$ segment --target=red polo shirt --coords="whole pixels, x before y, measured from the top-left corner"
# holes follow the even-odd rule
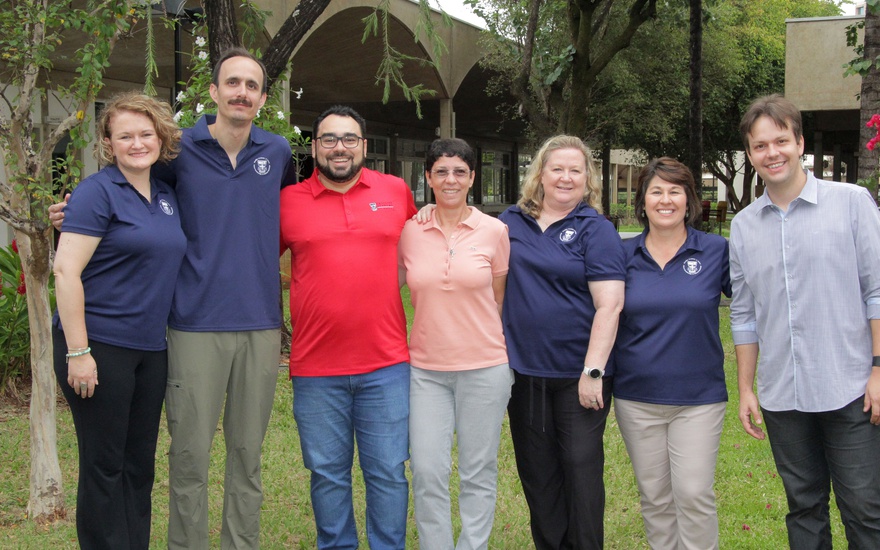
[[[318,181],[317,172],[301,183],[284,188],[281,193],[281,247],[291,250],[290,312],[293,333],[290,358],[290,376],[329,376],[361,374],[409,360],[405,317],[399,291],[397,264],[397,246],[404,223],[416,212],[411,191],[402,179],[363,168],[357,183],[345,193],[328,190]]]

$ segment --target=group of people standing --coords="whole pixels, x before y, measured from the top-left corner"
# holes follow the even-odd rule
[[[718,548],[713,480],[727,395],[717,313],[721,294],[734,294],[733,326],[740,371],[741,419],[751,435],[762,436],[749,418],[759,415],[752,389],[758,345],[774,360],[790,362],[795,379],[761,375],[759,390],[794,391],[794,403],[770,399],[764,413],[792,512],[788,519],[792,548],[830,548],[796,544],[799,518],[812,514],[811,528],[827,516],[828,491],[799,489],[798,441],[778,451],[775,439],[786,434],[790,409],[825,418],[821,395],[802,408],[798,388],[823,388],[855,403],[847,417],[876,448],[880,407],[880,380],[872,377],[869,356],[880,367],[880,329],[871,318],[879,304],[880,221],[868,195],[805,175],[795,155],[778,159],[779,139],[762,134],[768,121],[803,151],[799,117],[760,114],[742,131],[747,150],[773,201],[783,174],[806,180],[808,190],[830,188],[850,204],[843,217],[811,216],[809,232],[825,228],[838,240],[812,253],[835,259],[834,274],[857,285],[836,299],[860,302],[826,306],[839,313],[840,329],[861,333],[861,340],[836,344],[850,354],[845,384],[831,364],[818,380],[800,380],[799,323],[811,320],[789,303],[793,358],[782,358],[769,327],[809,259],[783,277],[773,272],[792,252],[782,223],[782,242],[755,234],[750,221],[772,222],[750,206],[735,219],[729,259],[727,240],[690,227],[701,215],[693,178],[685,166],[669,157],[650,161],[639,176],[635,212],[646,230],[625,244],[601,212],[599,180],[588,147],[577,137],[556,136],[543,143],[528,170],[519,202],[495,219],[466,204],[477,161],[472,147],[460,139],[437,139],[428,149],[424,173],[437,204],[418,215],[406,182],[365,168],[366,123],[351,107],[333,106],[314,121],[312,147],[316,168],[310,178],[290,186],[290,148],[283,139],[255,128],[253,120],[266,98],[266,69],[247,51],[231,50],[216,63],[210,91],[219,109],[180,135],[165,104],[138,94],[125,94],[108,105],[97,128],[107,168],[81,182],[65,210],[52,209],[52,220],[63,225],[56,262],[58,314],[55,320],[55,371],[74,418],[80,453],[77,528],[81,548],[148,548],[156,442],[163,398],[171,436],[168,548],[208,548],[207,478],[211,444],[221,413],[226,444],[222,548],[258,548],[261,504],[260,456],[276,386],[281,324],[276,238],[291,255],[291,384],[304,465],[311,472],[310,491],[319,548],[357,548],[351,474],[356,444],[366,487],[366,535],[371,549],[405,548],[409,490],[404,466],[409,459],[420,548],[487,549],[494,519],[498,446],[506,409],[536,549],[602,549],[605,498],[603,436],[612,400],[638,483],[648,541],[653,548]],[[848,536],[877,548],[880,484],[871,482],[843,512]],[[449,490],[454,436],[458,446],[460,536],[454,540]],[[847,456],[809,467],[830,470],[839,504],[845,498]],[[409,340],[400,292],[406,283],[416,312]],[[863,467],[876,482],[880,471],[865,450]],[[836,356],[822,348],[817,356],[834,363]],[[765,248],[756,258],[750,249],[758,239]]]

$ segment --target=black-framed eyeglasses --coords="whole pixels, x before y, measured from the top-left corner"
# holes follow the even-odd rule
[[[431,174],[440,179],[446,179],[451,173],[456,180],[462,180],[468,178],[472,170],[460,168],[457,168],[450,171],[451,170],[446,169],[442,169],[432,170]]]
[[[333,149],[340,140],[345,148],[351,149],[357,146],[361,140],[365,139],[365,138],[352,134],[346,134],[343,136],[338,136],[331,134],[326,134],[316,138],[323,148]]]

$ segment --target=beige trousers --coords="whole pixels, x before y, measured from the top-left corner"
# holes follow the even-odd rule
[[[615,415],[632,463],[641,497],[642,514],[649,544],[653,550],[712,550],[718,548],[718,524],[713,486],[716,462],[726,406],[725,402],[696,406],[669,406],[614,399]]]

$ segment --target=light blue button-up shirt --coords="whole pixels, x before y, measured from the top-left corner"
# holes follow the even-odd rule
[[[734,345],[759,343],[758,391],[762,407],[772,411],[796,410],[806,412],[838,410],[863,395],[872,367],[872,343],[869,319],[880,319],[880,213],[867,190],[854,185],[819,180],[807,171],[807,182],[799,196],[783,211],[773,204],[766,193],[736,215],[732,223],[730,243],[730,262],[733,296],[731,320]]]

